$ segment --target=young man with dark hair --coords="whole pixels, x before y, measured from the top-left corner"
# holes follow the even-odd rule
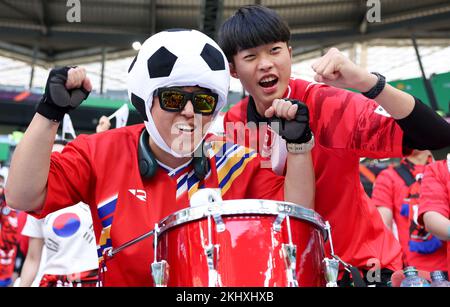
[[[450,126],[440,117],[414,97],[387,84],[384,77],[377,73],[370,73],[353,63],[335,48],[331,49],[312,66],[318,84],[291,78],[292,49],[289,45],[290,29],[275,11],[259,5],[243,6],[223,24],[219,32],[219,44],[223,49],[229,62],[231,75],[239,80],[250,95],[229,110],[224,118],[227,137],[247,145],[255,144],[262,155],[271,159],[273,169],[282,174],[285,167],[286,144],[263,125],[267,111],[276,99],[295,99],[304,102],[310,110],[310,124],[317,144],[312,152],[316,181],[316,211],[332,224],[335,252],[345,261],[359,268],[361,272],[381,268],[381,283],[386,283],[392,272],[401,268],[401,249],[393,236],[385,227],[375,207],[369,204],[359,181],[358,164],[360,157],[378,158],[385,157],[397,157],[410,152],[410,148],[431,149],[444,147],[450,143]],[[237,131],[238,123],[257,123],[245,131]],[[363,95],[343,90],[350,87],[359,91]]]

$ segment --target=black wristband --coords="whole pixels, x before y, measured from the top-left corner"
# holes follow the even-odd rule
[[[368,91],[366,92],[364,92],[361,94],[370,99],[375,99],[381,92],[384,88],[386,84],[386,80],[384,76],[376,72],[370,72],[375,75],[376,75],[378,79],[376,84]]]

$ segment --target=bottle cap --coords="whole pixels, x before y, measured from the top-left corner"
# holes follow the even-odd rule
[[[405,274],[414,272],[418,272],[418,270],[413,266],[409,266],[404,268],[404,272]]]
[[[436,271],[431,272],[430,275],[432,280],[436,280],[437,279],[441,280],[444,279],[445,281],[445,275],[443,271],[436,270]]]

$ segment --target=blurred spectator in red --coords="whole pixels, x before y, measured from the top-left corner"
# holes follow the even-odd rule
[[[371,197],[373,190],[373,185],[379,173],[388,167],[393,164],[392,159],[384,159],[383,161],[364,158],[364,160],[360,161],[359,170],[360,180],[363,186],[364,190],[369,197]]]
[[[446,253],[445,248],[440,240],[430,234],[422,227],[417,224],[417,216],[421,183],[425,166],[433,160],[430,151],[424,151],[414,150],[411,155],[402,159],[398,166],[392,166],[380,173],[375,182],[372,197],[372,201],[378,209],[387,227],[392,230],[400,242],[404,254],[403,261],[405,266],[414,266],[420,270],[424,270],[430,272],[436,270],[446,270]]]
[[[5,178],[4,174],[0,174],[0,287],[8,287],[13,281],[13,277],[15,262],[17,251],[17,229],[18,225],[17,220],[17,212],[6,205],[4,193]]]
[[[419,216],[418,221],[431,233],[442,240],[447,241],[447,267],[444,271],[450,272],[450,153],[445,160],[430,164],[426,167],[422,184],[422,190],[420,200]]]

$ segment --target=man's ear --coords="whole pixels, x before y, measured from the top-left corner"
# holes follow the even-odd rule
[[[288,46],[289,53],[292,60],[292,46]]]
[[[237,79],[239,78],[233,63],[230,62],[229,64],[230,74],[232,77]]]

